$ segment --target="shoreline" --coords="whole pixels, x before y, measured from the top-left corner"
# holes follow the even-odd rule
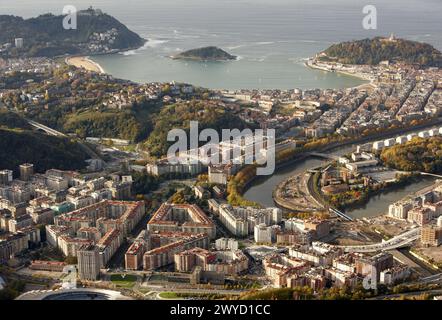
[[[420,124],[412,128],[408,127],[404,127],[396,128],[388,132],[377,133],[372,135],[366,136],[361,136],[355,139],[352,139],[345,141],[334,142],[322,147],[320,150],[322,152],[327,152],[342,147],[348,146],[353,144],[357,144],[364,143],[370,141],[374,141],[380,139],[384,139],[395,136],[427,128],[430,128],[434,126],[442,123],[442,117],[429,122]],[[277,169],[284,168],[297,165],[303,161],[310,157],[307,153],[302,153],[287,161],[281,163],[277,163],[276,166]],[[242,194],[245,200],[254,201],[245,197],[245,195],[254,185],[262,177],[256,176],[249,181],[245,184]],[[293,176],[289,176],[289,177],[283,180],[276,184],[272,192],[272,201],[278,205],[275,201],[274,194],[277,187],[285,181],[291,178]],[[280,207],[283,209],[288,209],[283,206]],[[267,180],[268,178],[263,179]]]
[[[309,63],[309,61],[307,61],[303,64],[307,67],[316,70],[318,70],[326,72],[338,73],[344,75],[354,77],[361,80],[368,82],[357,86],[351,87],[353,89],[363,90],[364,89],[369,89],[369,88],[373,89],[376,87],[373,79],[367,79],[366,75],[356,73],[352,73],[340,70],[334,70],[334,71],[318,66],[314,64]]]
[[[64,60],[66,64],[74,66],[78,68],[82,68],[88,71],[96,72],[97,73],[104,74],[106,73],[104,69],[103,69],[101,65],[91,59],[90,56],[71,56],[73,57],[68,57]]]
[[[82,68],[88,71],[96,72],[101,74],[105,74],[107,73],[101,65],[91,58],[94,56],[107,55],[117,54],[130,51],[139,49],[145,46],[150,40],[143,39],[144,42],[142,46],[131,47],[124,49],[114,49],[108,52],[104,53],[96,53],[92,55],[85,55],[87,54],[82,55],[80,54],[76,55],[72,55],[65,58],[65,62],[66,64],[74,66],[78,68]]]

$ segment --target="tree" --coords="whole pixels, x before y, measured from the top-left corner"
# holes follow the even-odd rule
[[[75,265],[79,262],[78,261],[77,257],[69,256],[66,257],[64,262],[67,264],[71,265]]]

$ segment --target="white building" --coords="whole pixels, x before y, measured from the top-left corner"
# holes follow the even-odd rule
[[[24,44],[24,42],[23,38],[15,38],[15,47],[21,49],[19,48],[23,48]]]
[[[380,274],[380,283],[387,285],[391,285],[396,283],[401,280],[405,279],[409,276],[411,272],[409,267],[407,266],[398,266],[385,270],[383,270]]]
[[[388,215],[389,217],[402,220],[406,220],[408,215],[408,213],[413,207],[412,203],[408,202],[399,202],[392,204],[389,206],[389,210]]]
[[[238,250],[239,246],[238,241],[234,240],[236,239],[228,238],[219,238],[221,239],[217,239],[215,243],[216,250],[230,250],[234,251]]]
[[[233,207],[229,205],[221,205],[219,208],[219,218],[222,224],[233,234],[240,237],[244,237],[254,232],[254,227],[260,224],[264,224],[268,226],[278,224],[282,221],[282,211],[278,208],[274,208],[258,209],[250,207]]]
[[[396,143],[401,144],[403,144],[407,142],[408,140],[406,136],[400,136],[396,138]]]
[[[376,150],[382,150],[380,149],[384,148],[384,141],[377,141],[373,143],[373,149]]]
[[[264,224],[258,224],[260,225],[255,225],[254,230],[254,239],[256,243],[272,243],[272,228],[271,226],[267,226]]]
[[[393,138],[389,139],[386,139],[384,142],[384,146],[387,147],[391,147],[395,145],[396,144],[396,140]]]

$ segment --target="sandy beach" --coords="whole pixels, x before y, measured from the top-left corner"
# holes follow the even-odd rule
[[[79,57],[72,57],[66,58],[66,63],[70,65],[72,65],[78,68],[83,68],[89,71],[91,71],[99,73],[105,73],[103,68],[97,63],[93,61],[88,57],[81,56]]]

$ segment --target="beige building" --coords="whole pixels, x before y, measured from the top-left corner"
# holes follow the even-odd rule
[[[174,204],[164,203],[155,213],[149,222],[147,227],[149,232],[161,231],[176,232],[185,232],[193,234],[197,234],[204,233],[208,235],[210,239],[214,239],[216,235],[216,226],[207,216],[201,208],[196,205],[182,204]]]
[[[34,173],[34,165],[32,164],[23,164],[19,166],[20,174],[20,179],[23,181],[30,181],[31,177]]]
[[[277,208],[258,209],[250,207],[233,207],[229,205],[221,205],[219,208],[219,218],[221,222],[230,232],[239,237],[244,237],[250,234],[254,233],[254,229],[256,225],[264,224],[267,226],[278,224],[282,221],[282,211]]]
[[[427,246],[434,246],[434,247],[438,246],[442,244],[442,227],[441,227],[434,225],[428,225],[422,227],[421,236],[421,241],[422,245]]]
[[[419,207],[413,209],[408,212],[407,221],[409,222],[418,224],[420,226],[427,224],[432,220],[433,216],[431,209]]]
[[[86,245],[81,247],[78,251],[78,270],[80,279],[85,280],[90,280],[94,281],[98,279],[100,271],[101,265],[101,261],[98,248],[92,245]]]

